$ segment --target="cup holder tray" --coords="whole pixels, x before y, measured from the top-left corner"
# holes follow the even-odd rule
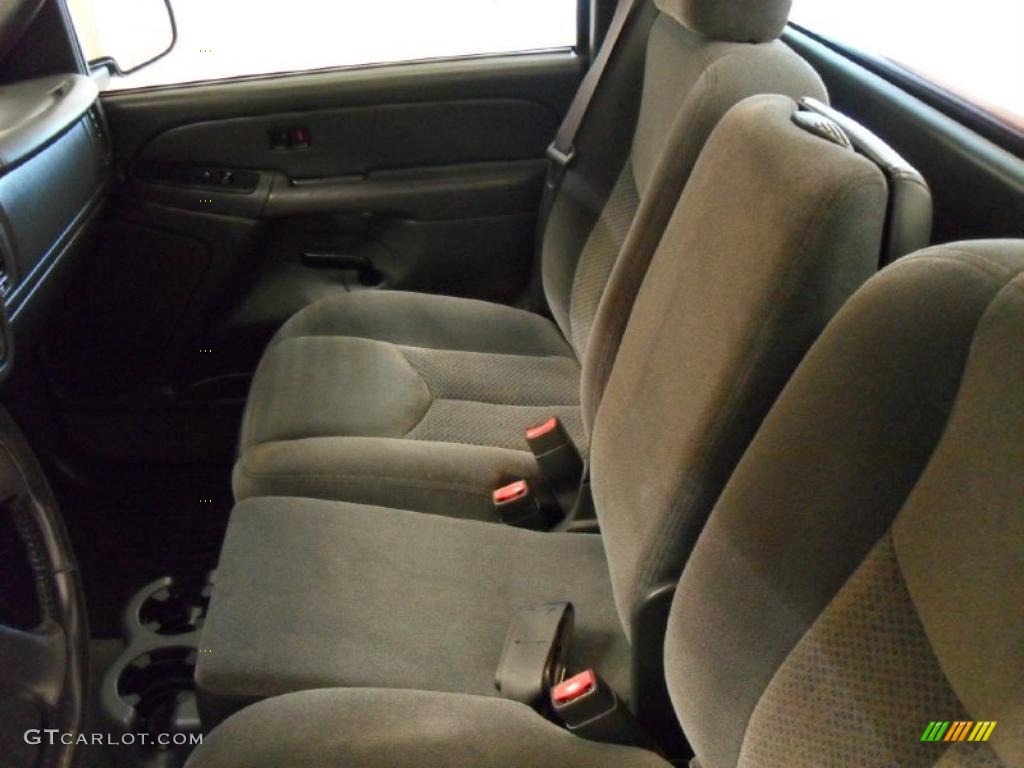
[[[123,625],[126,648],[104,676],[100,692],[100,706],[107,721],[124,733],[136,735],[133,746],[118,748],[114,753],[124,753],[125,764],[170,768],[181,765],[194,745],[189,737],[202,732],[196,703],[194,678],[202,626],[205,618],[212,586],[212,575],[206,579],[189,581],[166,577],[153,582],[136,593],[126,606]],[[149,734],[144,744],[138,734]]]

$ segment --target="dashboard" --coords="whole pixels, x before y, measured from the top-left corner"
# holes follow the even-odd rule
[[[110,170],[110,150],[97,102],[97,86],[86,75],[56,75],[0,87],[0,295],[3,305],[3,333],[0,342],[0,375],[6,374],[13,360],[14,340],[30,334],[44,316],[47,308],[72,280],[90,230],[105,196]]]

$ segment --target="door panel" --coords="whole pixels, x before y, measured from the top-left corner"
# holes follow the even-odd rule
[[[525,289],[532,261],[537,208],[546,170],[544,152],[578,83],[582,63],[571,53],[543,53],[365,68],[106,94],[103,99],[118,180],[98,242],[95,266],[79,291],[80,303],[69,307],[50,357],[52,386],[67,410],[65,422],[80,448],[105,461],[230,461],[248,380],[268,339],[286,318],[313,300],[348,290],[405,289],[511,302]],[[74,318],[101,313],[104,306],[120,308],[107,314],[99,334],[81,326]],[[141,442],[114,439],[128,433],[148,436]]]
[[[364,259],[376,252],[382,263],[372,265],[378,287],[444,291],[489,300],[512,301],[528,279],[531,250],[533,219],[546,170],[543,156],[579,75],[579,61],[571,54],[545,54],[385,67],[113,95],[104,100],[128,203],[153,202],[168,209],[163,226],[180,227],[173,208],[250,219],[256,222],[320,215],[334,217],[337,239]],[[473,257],[480,227],[490,222],[514,248],[492,248],[486,259]],[[402,233],[418,228],[446,232],[445,238],[412,239]],[[368,219],[374,224],[349,230],[344,223]],[[432,221],[445,221],[445,227],[416,227]],[[297,93],[307,97],[299,111]],[[284,305],[277,321],[286,317]]]
[[[143,147],[162,133],[181,126],[210,121],[272,114],[312,112],[352,107],[492,99],[528,100],[559,115],[565,111],[581,75],[582,63],[578,56],[569,52],[468,58],[456,60],[346,69],[263,78],[256,78],[104,94],[103,100],[120,162],[134,161]]]
[[[208,121],[171,129],[153,138],[138,155],[137,161],[171,162],[243,166],[280,171],[295,181],[364,174],[383,169],[536,158],[550,142],[557,125],[557,113],[541,104],[523,99],[457,100],[417,103],[391,103],[366,107],[267,114],[251,117]],[[278,133],[304,130],[302,143],[278,142]]]

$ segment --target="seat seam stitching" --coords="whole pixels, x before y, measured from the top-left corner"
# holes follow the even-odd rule
[[[401,437],[406,438],[423,424],[438,399],[433,388],[414,364],[410,361],[401,345],[393,344],[394,348],[409,368],[418,377],[428,393],[429,401],[426,407],[414,424],[409,427]]]
[[[563,403],[546,402],[534,405],[529,403],[523,405],[470,399],[456,398],[436,398],[435,403],[463,403],[481,405],[489,405],[497,407],[514,408],[580,408],[579,402]]]
[[[385,339],[378,339],[365,336],[359,336],[340,333],[324,333],[322,334],[305,334],[286,337],[273,342],[269,346],[275,346],[292,341],[308,339],[349,339],[372,342],[378,344],[422,350],[428,352],[448,352],[464,354],[495,355],[513,357],[533,357],[557,359],[576,360],[576,356],[570,347],[569,354],[559,354],[555,353],[542,355],[526,352],[492,352],[477,350],[446,347],[427,347],[401,343]]]
[[[355,483],[384,482],[393,483],[405,488],[444,491],[449,491],[462,495],[489,497],[493,489],[461,483],[450,483],[412,480],[405,476],[388,476],[372,474],[363,475],[331,473],[319,474],[305,473],[299,474],[254,472],[243,466],[239,467],[240,474],[251,480],[297,480],[307,483],[322,481],[342,481]]]
[[[756,701],[754,701],[744,726],[739,746],[739,755],[742,756],[751,723],[761,701],[781,671],[786,662],[810,633],[869,559],[875,552],[877,548],[881,546],[889,539],[895,556],[895,544],[893,526],[894,520],[886,530],[867,550],[866,554],[850,571],[818,613],[807,622],[805,630],[793,643],[786,654],[780,657],[780,661],[771,674]],[[904,590],[906,585],[897,556],[895,565],[904,581]]]
[[[504,352],[488,352],[477,350],[468,350],[424,347],[407,344],[394,344],[404,350],[442,353],[450,353],[460,355],[472,355],[496,357],[528,358],[532,359],[577,362],[574,356],[553,354],[508,353]]]
[[[940,246],[932,246],[925,250],[905,257],[898,260],[884,270],[886,272],[902,271],[919,262],[931,262],[941,264],[956,264],[967,267],[971,267],[982,273],[992,277],[1012,278],[1024,272],[1024,270],[1015,270],[999,262],[974,252]]]

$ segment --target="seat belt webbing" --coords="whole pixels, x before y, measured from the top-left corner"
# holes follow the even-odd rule
[[[619,0],[604,41],[598,53],[583,79],[548,151],[548,157],[554,165],[560,166],[562,170],[571,163],[575,153],[575,140],[620,38],[634,9],[640,4],[640,0]]]
[[[527,299],[527,308],[538,312],[544,305],[541,270],[544,238],[548,221],[558,188],[575,155],[575,141],[608,65],[631,16],[643,0],[619,0],[602,45],[581,83],[557,132],[554,140],[547,150],[549,165],[538,214],[536,252],[533,275]]]

